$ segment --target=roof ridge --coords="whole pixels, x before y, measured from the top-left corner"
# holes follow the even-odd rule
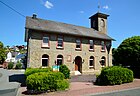
[[[33,20],[37,20],[48,21],[56,23],[59,23],[67,25],[71,25],[72,26],[84,28],[91,29],[95,30],[95,29],[84,26],[74,25],[76,24],[71,24],[63,22],[51,20],[41,19],[43,18],[37,18],[33,19],[32,17],[28,16],[25,17],[28,18],[29,18]],[[97,31],[97,30],[96,29],[96,31]]]
[[[66,23],[57,21],[47,20],[39,18],[34,18],[34,19],[31,17],[27,16],[26,19],[26,25],[25,27],[26,29],[37,30],[43,31],[47,33],[51,33],[56,34],[54,33],[61,34],[68,34],[76,36],[88,37],[92,38],[96,38],[110,40],[114,40],[106,34],[99,34],[101,33],[96,30],[92,28],[87,28],[89,27],[82,26],[71,24]],[[29,30],[24,30],[27,31]]]

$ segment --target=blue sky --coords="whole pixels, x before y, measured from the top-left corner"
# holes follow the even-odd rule
[[[36,13],[38,18],[42,18],[48,20],[52,20],[77,25],[88,27],[90,27],[89,19],[88,19],[91,15],[95,14],[98,10],[97,5],[98,7],[98,2],[100,2],[100,12],[109,14],[110,15],[108,19],[108,35],[115,39],[117,41],[114,41],[112,47],[116,48],[125,39],[133,36],[140,35],[140,18],[139,20],[140,14],[140,10],[139,12],[140,6],[140,0],[0,0],[25,16],[32,16],[33,13]],[[0,4],[0,41],[2,41],[3,42],[5,46],[10,45],[10,46],[14,45],[18,45],[27,44],[24,42],[25,26],[25,17],[22,16],[13,11],[1,3]]]

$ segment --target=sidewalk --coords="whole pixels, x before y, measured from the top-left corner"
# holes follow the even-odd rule
[[[49,93],[45,93],[38,95],[35,96],[85,96],[85,95],[87,96],[91,94],[95,94],[100,93],[119,91],[129,89],[136,88],[140,87],[140,79],[135,79],[134,82],[130,83],[122,84],[122,85],[106,86],[101,86],[93,85],[92,83],[88,82],[71,82],[70,89],[66,91],[62,91]],[[29,96],[31,95],[27,95],[21,93],[26,91],[26,87],[22,87],[20,88],[19,89],[19,96]]]

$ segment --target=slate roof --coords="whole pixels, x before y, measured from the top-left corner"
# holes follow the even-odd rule
[[[101,39],[110,40],[115,40],[113,39],[107,35],[97,31],[98,30],[92,29],[94,28],[89,28],[75,25],[63,23],[54,21],[40,19],[38,18],[33,19],[32,17],[26,17],[26,24],[25,28],[28,29],[37,30],[47,32],[62,34],[74,35],[75,36],[89,37]],[[28,36],[24,37],[27,38],[27,37]],[[27,36],[27,31],[26,34]]]

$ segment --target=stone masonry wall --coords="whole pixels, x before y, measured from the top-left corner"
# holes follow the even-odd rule
[[[94,47],[94,51],[89,51],[89,39],[87,38],[83,38],[66,35],[64,35],[64,49],[58,49],[56,48],[57,42],[57,36],[59,35],[49,34],[44,34],[46,33],[39,34],[42,32],[32,32],[31,34],[30,32],[30,37],[31,37],[28,42],[28,67],[37,68],[42,66],[42,59],[41,59],[43,54],[47,54],[49,57],[49,65],[51,68],[54,64],[55,66],[55,60],[56,60],[58,55],[62,55],[63,57],[63,64],[67,65],[71,72],[72,74],[75,70],[75,64],[74,60],[76,56],[80,56],[82,58],[82,62],[84,59],[84,62],[82,64],[82,72],[83,74],[94,73],[101,70],[101,66],[100,62],[103,55],[104,56],[106,57],[106,66],[108,66],[108,57],[107,50],[104,51],[106,52],[101,52],[101,46],[100,44],[101,40],[93,39],[95,43]],[[50,36],[50,48],[42,48],[42,37],[45,36]],[[75,42],[76,38],[80,38],[82,42],[82,49],[81,51],[77,51],[75,50],[76,44]],[[90,56],[94,56],[95,64],[95,65],[94,69],[90,69],[89,66],[89,60]],[[109,55],[109,66],[112,66],[112,50]],[[69,58],[70,60],[67,59]]]

